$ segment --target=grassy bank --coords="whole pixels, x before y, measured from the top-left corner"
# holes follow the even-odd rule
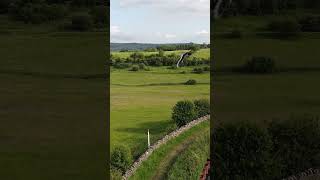
[[[188,143],[194,144],[198,142],[194,138],[208,135],[209,130],[210,126],[208,120],[198,125],[183,133],[176,138],[171,140],[166,144],[162,146],[158,149],[149,157],[147,161],[143,162],[141,166],[137,170],[135,174],[129,179],[159,179],[167,177],[168,170],[172,167],[171,173],[176,173],[174,169],[181,165],[179,165],[179,159],[183,159],[183,155],[176,154],[177,152],[183,152],[187,153]],[[206,159],[201,166],[199,162],[199,168],[204,165]],[[178,151],[174,150],[181,149]],[[179,176],[175,178],[180,178]],[[172,163],[176,162],[177,164]],[[202,146],[206,146],[206,144]],[[207,143],[209,142],[204,142]]]

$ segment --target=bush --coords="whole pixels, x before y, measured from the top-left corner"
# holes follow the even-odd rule
[[[180,74],[186,74],[186,71],[181,71]]]
[[[123,145],[117,145],[113,150],[111,154],[110,160],[112,170],[113,169],[114,169],[118,170],[123,173],[130,167],[133,160],[132,161],[132,156],[129,148]]]
[[[86,14],[76,14],[78,15],[73,15],[72,18],[72,23],[71,27],[73,30],[80,31],[87,31],[91,29],[93,25],[92,19],[91,19],[90,15]]]
[[[112,167],[110,171],[111,179],[114,180],[122,180],[122,172],[121,172],[118,170],[113,168]]]
[[[107,10],[107,6],[96,6],[91,9],[90,13],[96,26],[98,27],[105,28],[107,24],[108,18]]]
[[[147,66],[143,63],[141,63],[138,65],[140,70],[146,70],[147,68]]]
[[[191,79],[187,81],[186,80],[185,85],[193,85],[197,84],[197,81],[193,79]]]
[[[195,108],[197,115],[197,117],[202,117],[206,115],[210,114],[210,103],[208,99],[198,99],[200,100],[195,100],[194,102]]]
[[[210,66],[205,66],[204,68],[203,66],[203,71],[210,71]]]
[[[169,69],[177,69],[177,66],[176,65],[172,65],[167,68]]]
[[[194,105],[191,101],[185,100],[184,101],[180,101],[176,103],[177,104],[173,107],[172,118],[174,122],[175,122],[178,127],[185,125],[190,122],[196,118],[196,114]]]
[[[130,70],[131,71],[139,71],[139,66],[135,65],[133,65]]]
[[[42,1],[36,1],[31,3],[27,1],[20,0],[15,2],[11,4],[9,8],[9,12],[10,16],[19,21],[23,21],[26,23],[32,23],[36,24],[57,20],[64,18],[67,14],[68,10],[66,6],[62,5],[53,4],[51,5],[47,4]]]
[[[245,65],[243,66],[242,71],[249,73],[270,73],[274,72],[276,68],[275,67],[275,62],[272,58],[268,57],[260,56],[262,57],[252,57],[251,60],[247,61]]]
[[[3,14],[8,12],[8,7],[9,9],[10,3],[13,1],[9,0],[1,0],[0,3],[0,14]]]
[[[193,71],[193,73],[200,74],[204,72],[202,68],[194,68]]]
[[[301,30],[304,32],[320,32],[320,16],[307,16],[305,17],[304,17],[299,20],[299,24],[301,25]]]
[[[279,37],[280,38],[285,38],[299,35],[301,31],[301,27],[297,21],[293,19],[279,19],[277,20],[272,21],[267,25],[267,29],[275,33],[274,34],[274,35]]]
[[[250,123],[229,123],[227,124],[223,124],[217,127],[213,131],[213,138],[210,140],[213,144],[213,158],[212,162],[214,168],[212,168],[213,179],[272,179],[274,172],[274,167],[270,157],[271,157],[270,152],[272,148],[272,143],[271,138],[265,129]]]
[[[269,132],[271,136],[274,143],[274,148],[272,154],[276,154],[275,155],[274,159],[276,159],[278,164],[280,164],[282,168],[282,174],[279,175],[279,177],[287,177],[301,172],[307,169],[316,167],[320,167],[320,122],[319,118],[309,115],[305,115],[303,116],[296,116],[291,118],[287,120],[273,120],[269,127]]]
[[[114,63],[113,67],[117,69],[125,69],[130,67],[132,65],[128,63],[117,62],[115,63]]]

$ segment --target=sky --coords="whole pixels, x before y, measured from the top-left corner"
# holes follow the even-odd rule
[[[111,42],[124,43],[187,43],[191,42],[196,43],[210,43],[210,0],[110,0],[111,21],[110,24]]]

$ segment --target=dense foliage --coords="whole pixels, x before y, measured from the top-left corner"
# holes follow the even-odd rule
[[[222,2],[219,8],[219,12],[220,16],[224,16],[247,15],[259,15],[274,14],[278,14],[286,12],[288,10],[295,10],[304,8],[309,9],[320,9],[320,1],[316,0],[222,0]],[[216,3],[220,0],[214,0],[214,2],[212,3],[218,4]]]
[[[197,113],[197,117],[202,117],[206,115],[210,114],[210,103],[208,99],[197,99],[199,100],[194,100],[195,109]]]
[[[197,84],[197,81],[193,79],[189,79],[189,80],[185,82],[185,85],[193,85]]]
[[[29,0],[31,1],[23,0],[18,0],[15,2],[10,4],[8,11],[13,19],[25,22],[26,23],[40,23],[57,20],[64,18],[67,15],[68,9],[66,6],[59,4],[48,4],[41,0]]]
[[[93,25],[93,23],[91,17],[87,14],[77,14],[72,17],[72,23],[71,27],[73,30],[80,31],[87,31],[91,29]]]
[[[256,73],[260,74],[271,73],[275,71],[276,69],[275,62],[272,58],[263,56],[259,56],[261,57],[253,57],[249,60],[246,63],[241,69],[240,67],[240,71],[247,73]]]
[[[139,64],[143,63],[147,66],[157,66],[155,67],[164,66],[169,66],[173,67],[176,66],[177,61],[179,60],[180,56],[177,55],[172,53],[172,54],[165,55],[163,51],[159,51],[159,53],[154,54],[146,55],[141,52],[135,52],[131,54],[129,58],[123,58],[111,56],[110,58],[111,64],[116,68],[120,66],[118,64],[126,63],[135,64]],[[210,60],[208,59],[193,57],[189,58],[187,58],[181,62],[180,66],[191,66],[204,65],[208,65],[210,64]],[[211,69],[208,67],[203,67],[205,68],[201,68],[201,71],[208,71]]]
[[[310,168],[316,168],[320,166],[320,119],[310,115],[298,116],[283,120],[274,120],[269,123],[267,128],[254,124],[246,122],[241,122],[225,123],[218,125],[214,128],[212,141],[214,149],[213,170],[214,179],[281,179],[304,171]]]
[[[183,100],[176,103],[177,104],[173,107],[172,114],[172,118],[174,122],[175,122],[178,127],[185,125],[195,119],[197,114],[196,113],[194,105],[192,101],[187,100]]]
[[[198,99],[200,100],[195,100],[194,102],[187,100],[185,100],[177,102],[175,106],[173,107],[172,116],[173,121],[175,122],[178,127],[185,125],[195,119],[210,114],[210,102],[206,99]],[[194,80],[189,80],[188,84],[192,84],[196,81]]]
[[[123,173],[129,168],[133,160],[132,157],[131,153],[129,148],[123,145],[117,145],[113,150],[111,154],[110,160],[111,166],[112,169],[117,170]]]
[[[277,164],[281,164],[281,172],[280,177],[287,177],[297,173],[301,172],[310,168],[320,167],[320,122],[319,118],[309,115],[304,115],[302,116],[295,116],[286,120],[273,120],[269,127],[269,130],[274,146],[272,153],[277,161]]]
[[[211,141],[214,147],[213,152],[214,159],[213,160],[213,179],[266,179],[270,178],[272,171],[271,155],[272,143],[271,138],[267,132],[256,125],[249,123],[228,123],[215,128],[213,132],[213,137]]]

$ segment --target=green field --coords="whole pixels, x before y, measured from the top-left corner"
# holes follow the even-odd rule
[[[209,73],[199,74],[191,73],[192,69],[191,67],[186,67],[176,70],[171,70],[166,67],[151,67],[151,71],[145,71],[133,72],[126,70],[120,70],[112,69],[111,72],[111,131],[111,149],[117,144],[127,144],[132,150],[134,157],[136,157],[142,153],[147,147],[147,142],[146,135],[147,129],[150,129],[151,137],[151,141],[154,142],[167,133],[168,129],[173,123],[171,119],[171,109],[177,101],[187,99],[209,98],[210,84]],[[183,83],[190,79],[195,79],[199,84],[191,86],[185,85]],[[186,71],[186,74],[181,74],[180,71]]]
[[[201,49],[199,50],[191,56],[192,58],[192,56],[200,58],[204,58],[208,59],[210,55],[210,49]],[[126,58],[130,56],[130,54],[135,53],[133,52],[122,52],[114,51],[116,52],[112,52],[112,55],[116,56],[114,57]],[[180,55],[183,53],[189,51],[187,50],[178,50],[174,51],[165,51],[165,55],[173,54]],[[148,52],[140,51],[146,56],[153,54],[157,54],[159,52]]]
[[[145,161],[141,165],[136,172],[130,179],[136,180],[159,179],[198,179],[209,154],[209,137],[210,123],[209,121],[205,121],[192,128],[181,134],[176,138],[169,141],[158,149],[154,151],[152,155]],[[193,156],[186,157],[190,152]],[[184,176],[174,176],[180,173]]]
[[[320,70],[319,72],[320,63],[319,59],[320,53],[317,49],[320,39],[312,37],[305,37],[295,40],[283,40],[260,38],[228,39],[222,39],[218,38],[215,42],[215,62],[217,70],[229,67],[243,65],[246,60],[253,56],[268,56],[274,58],[277,67],[287,69],[290,71],[264,75],[258,75],[234,73],[230,72],[216,73],[213,79],[214,88],[211,93],[214,98],[214,112],[216,116],[216,121],[231,121],[240,120],[261,122],[270,120],[273,118],[287,118],[294,114],[310,113],[315,115],[319,115],[320,107],[320,100],[318,94],[320,87],[319,82]]]
[[[22,32],[15,34],[0,34],[0,52],[1,56],[0,67],[0,115],[1,119],[0,134],[1,143],[0,148],[0,173],[2,179],[33,180],[52,179],[100,179],[106,177],[105,163],[107,147],[106,128],[106,90],[107,86],[103,77],[105,60],[105,33],[26,33]],[[99,78],[85,79],[84,76],[92,77],[100,73]]]

